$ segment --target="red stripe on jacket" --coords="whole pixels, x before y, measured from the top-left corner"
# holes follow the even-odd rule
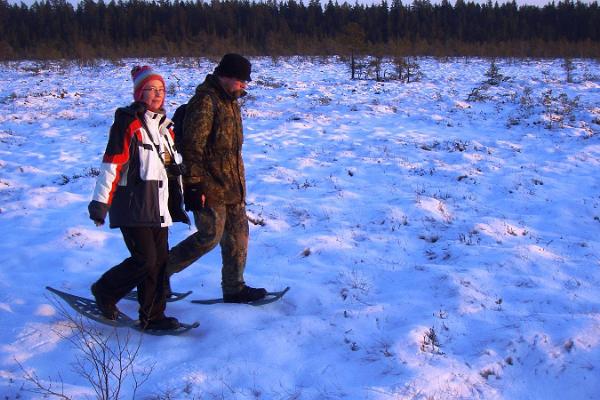
[[[111,184],[111,188],[108,197],[107,205],[111,204],[119,182],[121,178],[122,166],[129,161],[130,153],[130,147],[133,136],[136,135],[138,141],[142,142],[142,137],[140,131],[142,125],[140,120],[136,119],[129,125],[127,133],[123,139],[123,151],[119,154],[104,154],[103,163],[112,164],[116,164],[115,177]]]

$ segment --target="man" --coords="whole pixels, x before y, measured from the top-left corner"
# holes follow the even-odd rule
[[[237,99],[245,95],[247,84],[251,79],[251,63],[240,54],[226,54],[215,69],[196,90],[195,94],[187,105],[183,126],[184,131],[181,151],[186,169],[184,180],[186,208],[192,210],[197,231],[170,250],[167,271],[168,277],[186,268],[220,243],[222,258],[222,287],[224,302],[243,303],[259,300],[267,296],[264,288],[253,288],[246,285],[243,278],[247,254],[249,230],[245,207],[246,192],[244,163],[242,157],[243,130],[240,109]]]

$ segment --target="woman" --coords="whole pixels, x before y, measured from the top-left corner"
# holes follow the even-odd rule
[[[141,327],[145,329],[162,330],[178,329],[179,323],[176,318],[165,316],[166,296],[164,289],[165,270],[168,253],[168,227],[175,221],[190,222],[182,208],[181,174],[180,169],[181,156],[175,151],[172,123],[166,116],[163,107],[165,96],[165,84],[163,78],[148,66],[135,66],[131,72],[134,85],[134,103],[127,107],[117,109],[92,200],[88,207],[90,218],[99,226],[103,224],[108,212],[111,228],[120,228],[131,256],[104,273],[91,289],[99,309],[104,317],[113,320],[118,316],[117,302],[134,288],[138,287],[139,317]]]

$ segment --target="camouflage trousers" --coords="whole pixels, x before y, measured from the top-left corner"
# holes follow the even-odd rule
[[[246,262],[249,236],[248,220],[246,214],[245,205],[243,204],[221,205],[206,207],[193,213],[197,231],[170,249],[166,272],[169,277],[175,273],[182,271],[204,255],[220,244],[222,259],[222,289],[224,294],[234,294],[239,292],[245,284],[243,277]]]

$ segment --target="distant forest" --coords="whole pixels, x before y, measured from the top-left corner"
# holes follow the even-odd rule
[[[562,1],[541,7],[519,6],[515,2],[478,4],[459,0],[453,5],[446,0],[434,5],[427,0],[415,0],[410,5],[398,0],[371,5],[330,2],[322,6],[318,0],[312,0],[307,4],[293,0],[281,2],[270,0],[257,2],[231,0],[219,1],[152,1],[132,0],[112,2],[84,0],[75,7],[64,0],[52,0],[37,2],[30,6],[9,4],[6,0],[0,0],[0,59],[84,59],[130,57],[156,57],[216,56],[233,50],[249,55],[348,55],[353,54],[404,56],[422,55],[445,56],[584,57],[598,58],[600,54],[600,10],[598,2],[589,3]]]

